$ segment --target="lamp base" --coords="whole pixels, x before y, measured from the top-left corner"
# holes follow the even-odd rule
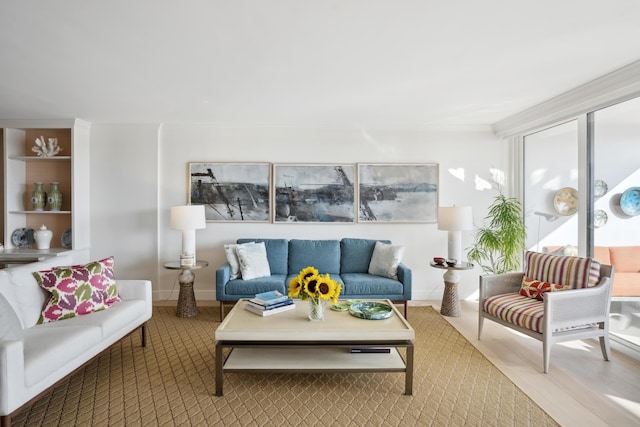
[[[448,260],[455,260],[456,265],[462,263],[461,256],[461,231],[448,231]]]

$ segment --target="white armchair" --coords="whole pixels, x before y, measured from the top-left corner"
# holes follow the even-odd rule
[[[600,265],[600,279],[596,286],[545,293],[542,301],[518,295],[525,273],[510,273],[480,277],[480,295],[478,339],[481,339],[484,319],[491,320],[541,341],[543,345],[543,359],[544,373],[548,373],[551,348],[553,343],[598,337],[604,359],[608,361],[610,357],[609,338],[609,314],[614,267],[607,265]],[[529,320],[523,322],[522,316],[529,316]],[[503,305],[497,309],[495,304]]]

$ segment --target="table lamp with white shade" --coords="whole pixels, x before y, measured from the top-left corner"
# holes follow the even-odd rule
[[[195,265],[196,245],[195,229],[206,229],[206,222],[204,205],[187,205],[185,206],[177,206],[171,207],[171,229],[182,230],[182,252],[181,259],[187,259]]]
[[[455,259],[457,264],[461,263],[461,256],[462,252],[461,245],[461,231],[473,230],[473,225],[472,210],[470,206],[454,206],[452,207],[439,207],[438,212],[438,229],[448,231],[448,259]]]

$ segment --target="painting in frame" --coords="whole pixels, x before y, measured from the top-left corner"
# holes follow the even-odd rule
[[[269,163],[189,163],[189,203],[205,206],[205,215],[207,222],[269,222],[271,213],[270,180],[271,167]]]
[[[273,195],[274,199],[273,219],[274,223],[354,223],[356,207],[355,198],[355,164],[273,164]]]
[[[359,208],[358,221],[362,223],[392,222],[403,223],[437,223],[438,193],[438,163],[426,163],[424,164],[358,164],[358,192]]]

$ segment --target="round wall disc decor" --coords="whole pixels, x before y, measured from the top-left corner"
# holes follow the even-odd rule
[[[566,187],[557,191],[554,197],[553,204],[554,208],[558,214],[566,216],[575,214],[578,209],[578,193],[576,189],[570,187]]]
[[[620,199],[620,206],[623,212],[629,216],[633,216],[640,215],[640,187],[631,187],[624,191]]]

